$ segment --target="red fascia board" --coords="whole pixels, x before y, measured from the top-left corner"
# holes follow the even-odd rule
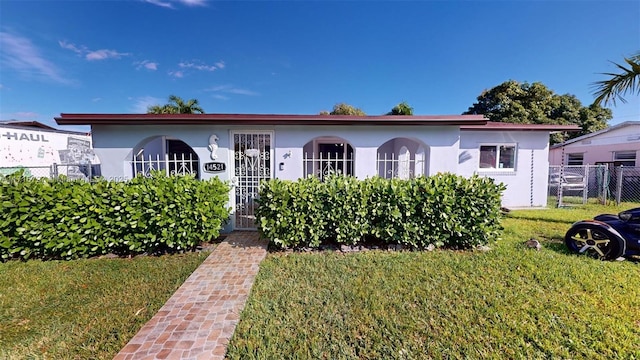
[[[481,115],[441,115],[419,116],[353,116],[331,115],[287,115],[265,114],[136,114],[63,114],[55,119],[59,125],[185,125],[212,125],[216,124],[235,125],[412,125],[416,126],[423,125],[484,125],[488,120]]]
[[[501,130],[506,131],[550,131],[554,132],[561,131],[579,131],[582,129],[577,125],[563,125],[541,124],[522,124],[510,123],[492,122],[488,122],[483,125],[468,124],[460,126],[461,131],[497,131]]]

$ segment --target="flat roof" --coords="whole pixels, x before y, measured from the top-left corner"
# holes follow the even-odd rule
[[[580,127],[576,125],[523,124],[492,122],[482,115],[429,115],[407,116],[388,115],[372,116],[324,115],[260,114],[79,114],[63,113],[58,117],[54,118],[59,125],[313,125],[317,126],[324,125],[360,126],[367,125],[440,126],[438,125],[460,126],[460,130],[503,131],[579,131]]]
[[[542,124],[522,124],[514,123],[494,122],[488,121],[483,125],[461,125],[460,129],[470,131],[472,130],[477,131],[498,131],[502,130],[507,131],[548,131],[552,132],[571,131],[580,131],[581,127],[577,125],[564,125]]]
[[[399,116],[393,115],[371,116],[321,115],[293,115],[263,114],[75,114],[63,113],[58,117],[54,118],[59,125],[397,125],[420,126],[429,125],[433,126],[442,125],[484,125],[488,120],[482,115],[439,115],[417,116]]]
[[[17,121],[13,120],[11,121],[0,121],[0,127],[13,129],[20,130],[24,130],[44,132],[49,132],[65,134],[71,135],[90,136],[90,132],[85,132],[66,130],[57,129],[37,121],[27,121],[19,120]]]

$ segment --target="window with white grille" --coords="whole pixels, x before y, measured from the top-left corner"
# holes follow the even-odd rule
[[[322,137],[313,140],[305,146],[304,159],[303,158],[305,176],[313,175],[323,179],[330,174],[354,175],[354,151],[352,146],[342,139],[331,137]]]

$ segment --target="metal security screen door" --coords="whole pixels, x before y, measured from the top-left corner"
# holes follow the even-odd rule
[[[235,190],[235,229],[256,229],[255,216],[255,209],[257,206],[256,200],[258,196],[259,185],[261,180],[272,178],[271,154],[272,144],[272,133],[268,132],[252,132],[248,133],[233,133],[234,144]]]

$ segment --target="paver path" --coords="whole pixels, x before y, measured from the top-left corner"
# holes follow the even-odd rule
[[[233,232],[217,247],[163,306],[153,318],[147,322],[114,359],[118,360],[141,359],[224,359],[227,345],[239,320],[239,315],[245,303],[261,262],[266,255],[267,241],[261,240],[257,232]]]

